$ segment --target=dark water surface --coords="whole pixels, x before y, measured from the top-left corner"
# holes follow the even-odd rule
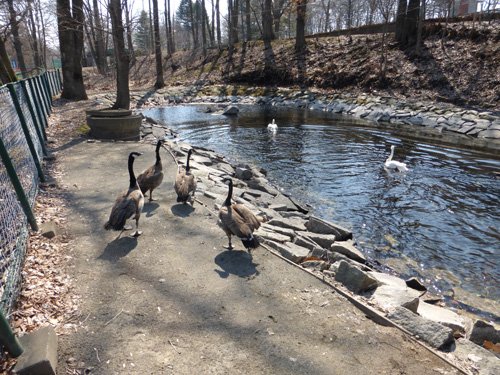
[[[466,305],[474,306],[494,319],[499,316],[500,278],[500,157],[466,148],[456,148],[415,137],[414,131],[376,126],[322,112],[305,112],[301,110],[254,107],[244,108],[236,118],[202,112],[205,107],[187,106],[148,109],[144,114],[158,120],[179,133],[182,139],[193,145],[212,149],[226,156],[230,161],[251,163],[267,169],[269,180],[300,201],[311,205],[316,215],[338,223],[351,229],[361,248],[367,256],[395,269],[403,276],[419,276],[435,291],[448,295],[452,294]],[[396,145],[395,159],[406,163],[410,170],[404,174],[386,171],[382,165],[390,152],[390,145]],[[274,117],[280,129],[274,134],[268,131],[266,126]]]

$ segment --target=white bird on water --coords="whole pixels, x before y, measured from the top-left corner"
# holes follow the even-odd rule
[[[405,163],[400,162],[393,160],[392,159],[394,154],[395,146],[391,144],[391,152],[384,164],[385,169],[392,169],[397,170],[400,172],[406,172],[409,170],[408,169]]]
[[[275,124],[275,119],[273,119],[271,124],[270,122],[267,127],[269,131],[270,130],[273,131],[277,131],[278,129],[278,127],[276,123]]]

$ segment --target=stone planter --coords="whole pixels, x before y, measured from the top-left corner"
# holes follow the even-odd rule
[[[132,115],[132,111],[119,109],[117,110],[93,110],[87,111],[87,123],[90,128],[90,136],[96,139],[109,139],[135,141],[140,140],[140,127],[142,120],[142,115]]]

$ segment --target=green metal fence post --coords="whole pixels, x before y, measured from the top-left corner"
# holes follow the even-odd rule
[[[8,174],[12,184],[14,188],[19,201],[31,227],[33,231],[38,231],[38,226],[34,214],[32,210],[28,199],[16,172],[6,148],[4,144],[2,139],[0,137],[0,156]]]
[[[43,94],[45,103],[46,104],[47,114],[49,116],[50,116],[51,110],[50,98],[50,94],[48,91],[46,83],[43,75],[39,75],[37,78],[39,79],[41,90]]]
[[[40,101],[39,102],[41,105],[42,110],[45,118],[46,119],[48,119],[48,115],[49,115],[46,102],[43,91],[42,90],[39,78],[39,76],[35,76],[34,78],[33,76],[33,81],[36,87]],[[46,124],[48,127],[48,120],[47,120]]]
[[[46,72],[42,74],[42,82],[44,83],[47,94],[48,101],[49,107],[50,112],[52,112],[52,95],[51,91],[50,86],[47,75],[47,72]]]
[[[40,105],[41,99],[36,89],[35,82],[34,84],[33,78],[29,78],[27,81],[28,84],[31,92],[34,99],[34,104],[37,114],[42,123],[45,134],[45,128],[48,124],[47,119],[44,115]]]
[[[46,130],[42,127],[37,118],[31,102],[27,87],[26,86],[26,82],[27,81],[23,80],[19,82],[21,86],[27,101],[28,108],[37,132],[39,139],[44,155],[47,155],[47,151],[45,145],[45,141],[47,138],[45,131]]]
[[[9,90],[16,110],[27,142],[38,172],[39,177],[42,182],[45,182],[45,178],[38,157],[35,147],[31,138],[27,124],[15,91],[14,84],[10,83],[7,86]]]
[[[24,350],[14,334],[11,328],[2,311],[0,309],[0,340],[7,350],[12,357],[19,357],[24,351]]]
[[[47,77],[50,89],[51,97],[55,96],[55,88],[53,78],[53,72],[49,71],[47,73]]]
[[[58,69],[56,70],[57,74],[56,74],[58,85],[58,90],[60,94],[62,91],[62,80],[60,74],[60,69]]]

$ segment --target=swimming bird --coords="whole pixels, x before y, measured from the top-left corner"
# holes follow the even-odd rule
[[[219,212],[219,216],[218,225],[223,229],[227,236],[229,243],[227,249],[232,250],[231,236],[234,235],[240,238],[245,248],[250,252],[250,250],[257,247],[258,243],[256,239],[253,235],[253,232],[260,227],[260,223],[256,216],[244,204],[232,204],[231,201],[233,190],[233,180],[227,177],[223,182],[228,182],[229,186],[228,195]]]
[[[193,200],[194,198],[197,183],[195,177],[191,172],[190,167],[190,159],[193,149],[189,149],[187,156],[186,166],[185,169],[179,166],[177,173],[174,185],[175,192],[177,193],[177,202],[182,202],[185,204],[190,197],[190,193]]]
[[[270,122],[267,127],[269,131],[270,130],[273,131],[277,131],[278,129],[278,127],[276,123],[275,124],[275,119],[273,119],[271,124]]]
[[[142,153],[134,152],[130,152],[128,159],[128,168],[130,180],[129,188],[118,195],[118,196],[113,206],[108,221],[104,224],[104,229],[109,230],[121,230],[120,235],[124,230],[126,221],[133,217],[136,222],[136,231],[132,236],[137,237],[143,233],[138,230],[139,226],[139,220],[144,203],[144,197],[138,184],[133,169],[133,164],[136,157],[142,155]]]
[[[409,170],[408,169],[405,163],[400,162],[393,160],[392,159],[394,153],[395,147],[394,145],[391,145],[391,152],[384,164],[385,169],[394,169],[399,171],[400,172],[406,172]]]
[[[157,188],[161,183],[163,179],[164,175],[162,168],[162,164],[160,155],[159,150],[164,141],[160,139],[157,143],[155,152],[156,154],[156,160],[155,164],[151,166],[141,173],[137,178],[137,182],[143,194],[146,194],[149,190],[150,194],[149,199],[150,202],[154,200],[152,197],[153,190]]]

